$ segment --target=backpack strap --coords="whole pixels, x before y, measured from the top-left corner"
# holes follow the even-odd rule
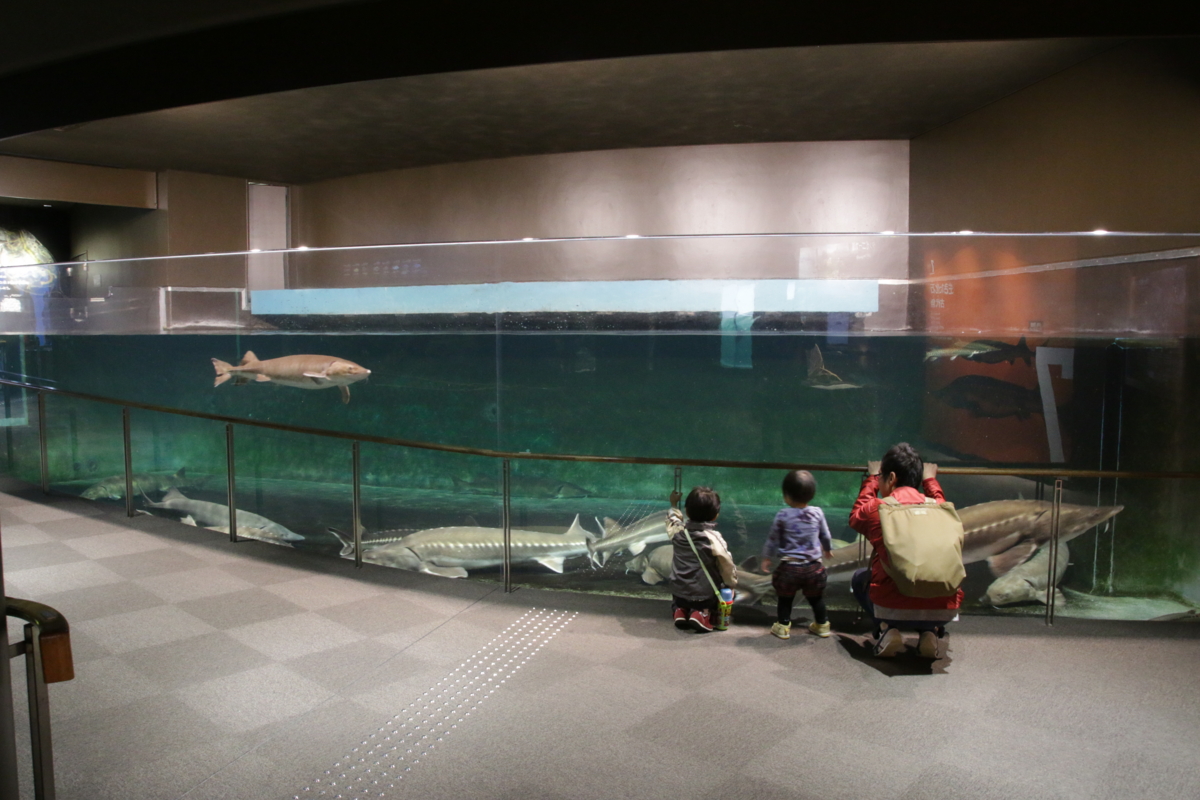
[[[697,559],[701,569],[718,599],[720,599],[720,593],[697,550],[696,546],[689,532],[684,528],[684,532],[691,548]]]

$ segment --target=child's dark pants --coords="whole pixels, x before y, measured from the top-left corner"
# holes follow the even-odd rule
[[[826,572],[820,561],[799,563],[784,560],[781,562],[772,575],[772,584],[779,599],[777,608],[778,622],[786,624],[790,622],[794,598],[798,591],[804,595],[813,611],[814,619],[818,624],[825,624],[828,620],[823,595],[827,580]]]

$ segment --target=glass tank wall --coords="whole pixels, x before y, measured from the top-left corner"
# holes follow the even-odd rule
[[[879,235],[640,238],[313,250],[273,254],[289,289],[258,291],[154,286],[180,263],[163,260],[87,264],[94,281],[72,288],[73,265],[51,266],[51,288],[9,279],[0,302],[2,377],[13,382],[118,401],[118,405],[47,391],[41,420],[36,390],[3,386],[7,473],[40,482],[39,422],[45,422],[47,478],[53,491],[125,504],[121,402],[157,407],[130,409],[135,507],[197,525],[197,535],[228,535],[226,421],[232,419],[239,535],[354,559],[354,461],[350,439],[257,427],[251,421],[362,437],[358,461],[362,561],[456,578],[502,581],[506,481],[501,454],[509,454],[508,507],[514,584],[666,598],[663,518],[679,465],[683,490],[709,484],[722,495],[720,525],[743,569],[742,603],[773,602],[769,580],[752,567],[777,509],[785,464],[812,467],[834,538],[844,547],[831,564],[831,606],[850,608],[848,577],[860,558],[856,535],[845,525],[864,463],[904,440],[942,468],[942,484],[967,525],[969,612],[1041,615],[1049,576],[1044,553],[1055,476],[1064,476],[1057,614],[1144,620],[1194,614],[1200,598],[1200,534],[1190,512],[1200,492],[1200,428],[1189,400],[1200,385],[1200,237],[1131,235]],[[662,264],[687,267],[688,280],[638,280]],[[379,437],[433,445],[434,449],[368,441]],[[602,460],[540,459],[541,455],[606,457]],[[203,275],[203,258],[190,258],[186,269]],[[997,520],[1012,536],[992,541]],[[564,280],[536,280],[550,268]]]

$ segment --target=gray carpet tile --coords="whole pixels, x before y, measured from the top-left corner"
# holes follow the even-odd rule
[[[106,648],[115,653],[125,653],[170,642],[179,642],[214,631],[213,627],[175,606],[163,605],[99,618],[76,624],[79,630],[106,643]]]
[[[121,653],[119,658],[133,670],[165,690],[174,690],[273,663],[271,659],[222,632],[212,632]]]
[[[75,630],[84,622],[113,615],[163,605],[162,599],[135,583],[126,580],[114,581],[102,585],[48,593],[41,597],[29,597],[52,605],[66,617]],[[24,596],[10,586],[8,590],[9,595]],[[110,570],[115,576],[120,577],[115,571]],[[6,574],[6,585],[9,578]]]
[[[87,560],[86,556],[80,554],[65,544],[55,541],[51,541],[43,544],[34,544],[16,548],[5,558],[5,568],[15,572],[42,567],[50,567]]]
[[[1170,798],[1200,796],[1194,733],[1200,729],[1200,625],[1063,621],[1048,629],[1034,619],[966,617],[952,628],[949,656],[933,663],[908,656],[885,662],[871,657],[863,623],[847,612],[833,615],[835,636],[823,641],[802,633],[782,642],[769,636],[770,609],[740,608],[730,631],[700,636],[673,628],[665,602],[523,589],[506,596],[495,581],[451,580],[317,556],[258,542],[231,543],[217,534],[146,515],[126,519],[122,506],[43,496],[37,488],[0,480],[0,525],[9,593],[56,605],[72,623],[77,678],[51,687],[59,795],[64,800],[310,798],[313,780],[335,780],[334,764],[382,797],[465,798],[780,800],[995,798]],[[533,644],[528,620],[577,613]],[[411,757],[394,789],[380,776],[398,755]],[[16,661],[18,725],[24,725],[21,662]],[[22,769],[28,769],[28,735],[20,728]],[[443,726],[404,732],[409,714],[416,724]],[[23,772],[23,798],[33,793]]]
[[[66,546],[91,559],[101,559],[147,552],[170,547],[170,543],[158,537],[133,530],[122,530],[85,537],[76,537],[64,541]]]
[[[200,568],[206,566],[206,562],[175,547],[169,546],[164,548],[150,550],[138,553],[97,559],[101,563],[124,577],[132,579],[162,576]]]
[[[3,526],[3,534],[4,546],[7,550],[35,544],[42,544],[55,541],[54,537],[44,532],[37,525],[6,522]]]
[[[303,613],[303,609],[262,588],[253,587],[203,596],[193,599],[177,601],[176,606],[219,630],[225,630]]]
[[[183,571],[138,578],[135,582],[160,598],[164,602],[175,604],[191,600],[247,590],[255,587],[255,583],[229,573],[223,566],[209,565]]]

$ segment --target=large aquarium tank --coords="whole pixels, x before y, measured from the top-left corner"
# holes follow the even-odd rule
[[[9,268],[0,301],[6,473],[48,489],[125,507],[127,441],[133,512],[168,516],[195,527],[195,537],[229,537],[231,490],[238,537],[458,580],[665,599],[670,560],[663,520],[673,489],[711,485],[723,499],[718,525],[742,565],[738,603],[773,605],[769,579],[755,568],[789,468],[810,469],[838,548],[829,566],[831,607],[853,608],[848,579],[866,551],[846,522],[867,461],[905,440],[940,467],[940,480],[966,525],[966,613],[1042,616],[1050,599],[1058,616],[1151,620],[1193,617],[1200,606],[1200,537],[1193,513],[1200,495],[1200,428],[1192,399],[1200,386],[1200,240],[1187,236],[1113,233],[1024,235],[886,234],[626,237],[239,253],[189,258],[188,270],[202,276],[204,260],[267,265],[286,289],[155,286],[166,259]],[[696,279],[642,280],[667,261]],[[589,280],[598,265],[619,266],[625,280]],[[532,280],[549,266],[561,281]]]

